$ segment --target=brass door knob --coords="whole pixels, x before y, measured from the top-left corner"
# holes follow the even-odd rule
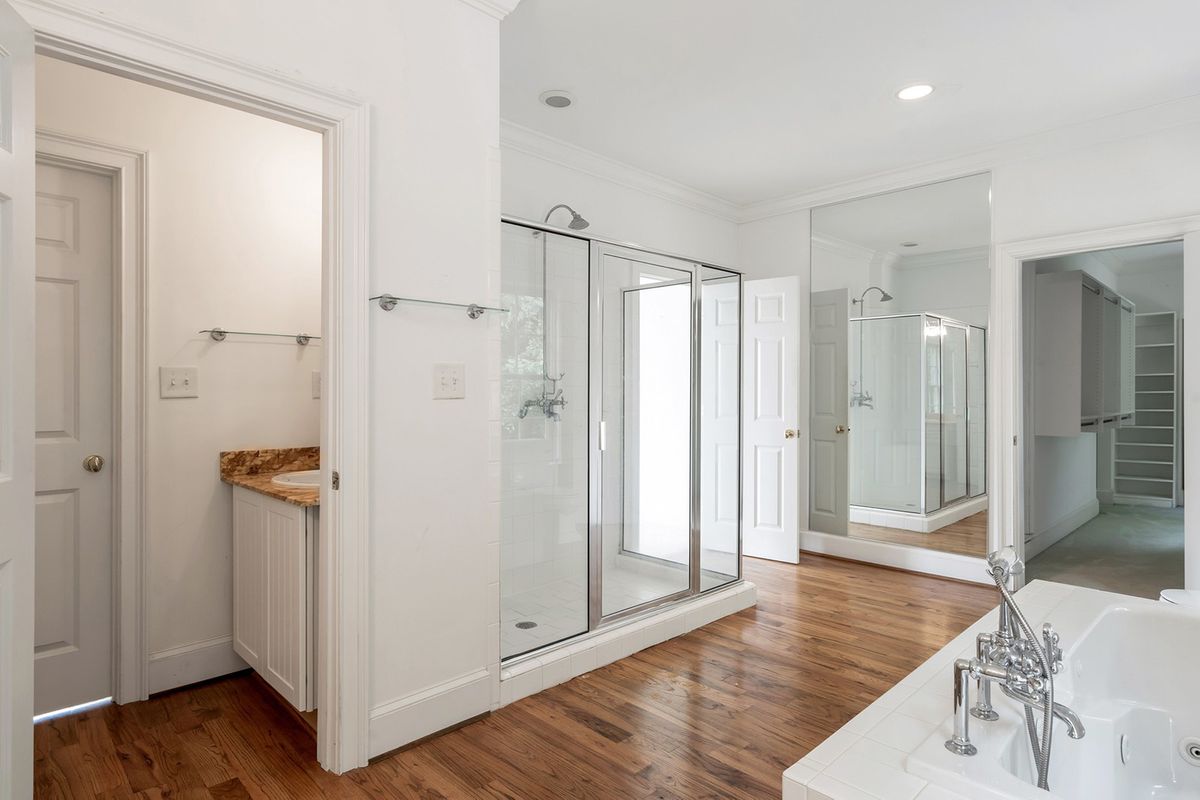
[[[102,456],[97,454],[93,454],[86,457],[83,461],[83,468],[87,471],[97,473],[101,471],[105,462]]]
[[[786,429],[784,433],[784,439],[793,439],[798,437],[798,431],[791,429]]]
[[[835,434],[843,434],[849,432],[850,430],[849,426],[845,425],[837,425],[835,428]]]

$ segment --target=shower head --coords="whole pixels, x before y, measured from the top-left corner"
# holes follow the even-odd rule
[[[880,302],[887,302],[892,300],[895,298],[879,286],[871,286],[864,291],[860,297],[852,300],[852,305],[860,304],[865,302],[865,298],[868,293],[874,290],[880,292]]]
[[[552,214],[560,208],[565,209],[571,213],[572,218],[567,227],[572,230],[582,230],[587,228],[590,224],[585,218],[568,205],[564,204],[558,204],[551,208],[545,217],[544,221],[548,222]]]

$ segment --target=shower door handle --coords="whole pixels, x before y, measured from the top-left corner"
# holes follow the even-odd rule
[[[835,434],[842,434],[850,432],[850,427],[846,425],[837,425],[835,428]]]

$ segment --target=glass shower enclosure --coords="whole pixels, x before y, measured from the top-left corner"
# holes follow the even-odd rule
[[[501,657],[514,657],[740,579],[741,276],[732,271],[530,223],[502,222],[502,297],[510,312],[501,323]]]
[[[854,507],[925,515],[985,493],[986,481],[986,329],[934,314],[913,314],[850,319],[850,425],[856,436],[850,439],[850,504]]]

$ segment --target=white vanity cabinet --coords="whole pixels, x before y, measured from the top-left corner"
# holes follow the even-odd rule
[[[1034,301],[1034,342],[1032,355],[1034,433],[1041,436],[1074,436],[1081,432],[1094,432],[1132,424],[1135,407],[1135,305],[1082,270],[1037,274]]]
[[[315,668],[315,646],[316,554],[320,507],[301,507],[240,486],[233,486],[233,550],[234,606],[233,642],[235,651],[283,697],[301,711],[311,711],[316,705]]]

